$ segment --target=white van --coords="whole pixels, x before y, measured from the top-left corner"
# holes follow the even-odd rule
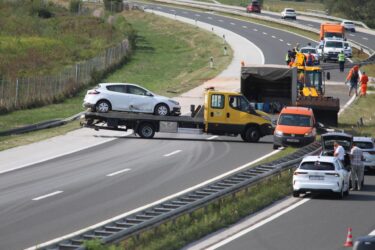
[[[331,39],[326,39],[324,42],[322,54],[323,60],[323,62],[326,62],[328,60],[332,60],[337,61],[338,59],[338,55],[341,51],[345,51],[345,41],[341,40]]]

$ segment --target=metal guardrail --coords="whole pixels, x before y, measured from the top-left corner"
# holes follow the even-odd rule
[[[304,156],[314,154],[321,150],[321,146],[319,142],[315,142],[300,149],[294,153],[272,162],[258,165],[236,173],[190,192],[135,213],[107,224],[61,241],[47,246],[38,246],[37,249],[46,250],[81,250],[85,249],[83,245],[85,240],[99,239],[104,243],[116,243],[127,238],[140,233],[145,230],[150,229],[156,226],[198,209],[205,207],[212,202],[258,183],[266,178],[279,174],[283,171],[293,168],[301,161]]]

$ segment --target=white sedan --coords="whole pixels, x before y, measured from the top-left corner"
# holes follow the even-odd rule
[[[296,20],[296,17],[297,15],[294,9],[290,8],[285,8],[281,13],[281,18],[283,19],[290,18]]]
[[[97,112],[120,111],[147,113],[164,116],[167,115],[180,115],[180,111],[181,107],[178,102],[167,97],[157,95],[139,85],[127,83],[101,83],[95,88],[87,91],[84,101],[83,106]]]
[[[350,173],[336,157],[328,156],[307,156],[302,161],[299,166],[295,171],[293,177],[293,196],[298,198],[300,194],[309,192],[314,193],[335,193],[340,199],[349,194]]]

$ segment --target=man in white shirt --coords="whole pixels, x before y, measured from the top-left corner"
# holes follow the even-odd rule
[[[343,147],[343,146],[340,145],[336,142],[334,142],[334,156],[336,157],[344,164],[345,151]]]

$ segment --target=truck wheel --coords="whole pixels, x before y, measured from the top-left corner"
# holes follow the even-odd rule
[[[153,125],[149,123],[143,123],[139,125],[138,130],[138,134],[143,138],[150,139],[154,137],[155,133],[155,129]]]
[[[156,115],[165,116],[169,115],[169,107],[165,104],[159,104],[155,107],[154,114]]]
[[[255,127],[248,127],[245,132],[244,137],[241,137],[247,142],[258,142],[260,138],[260,134],[259,130]]]
[[[108,101],[104,100],[100,100],[100,102],[99,100],[95,106],[95,110],[100,113],[105,113],[111,110],[111,105]]]

